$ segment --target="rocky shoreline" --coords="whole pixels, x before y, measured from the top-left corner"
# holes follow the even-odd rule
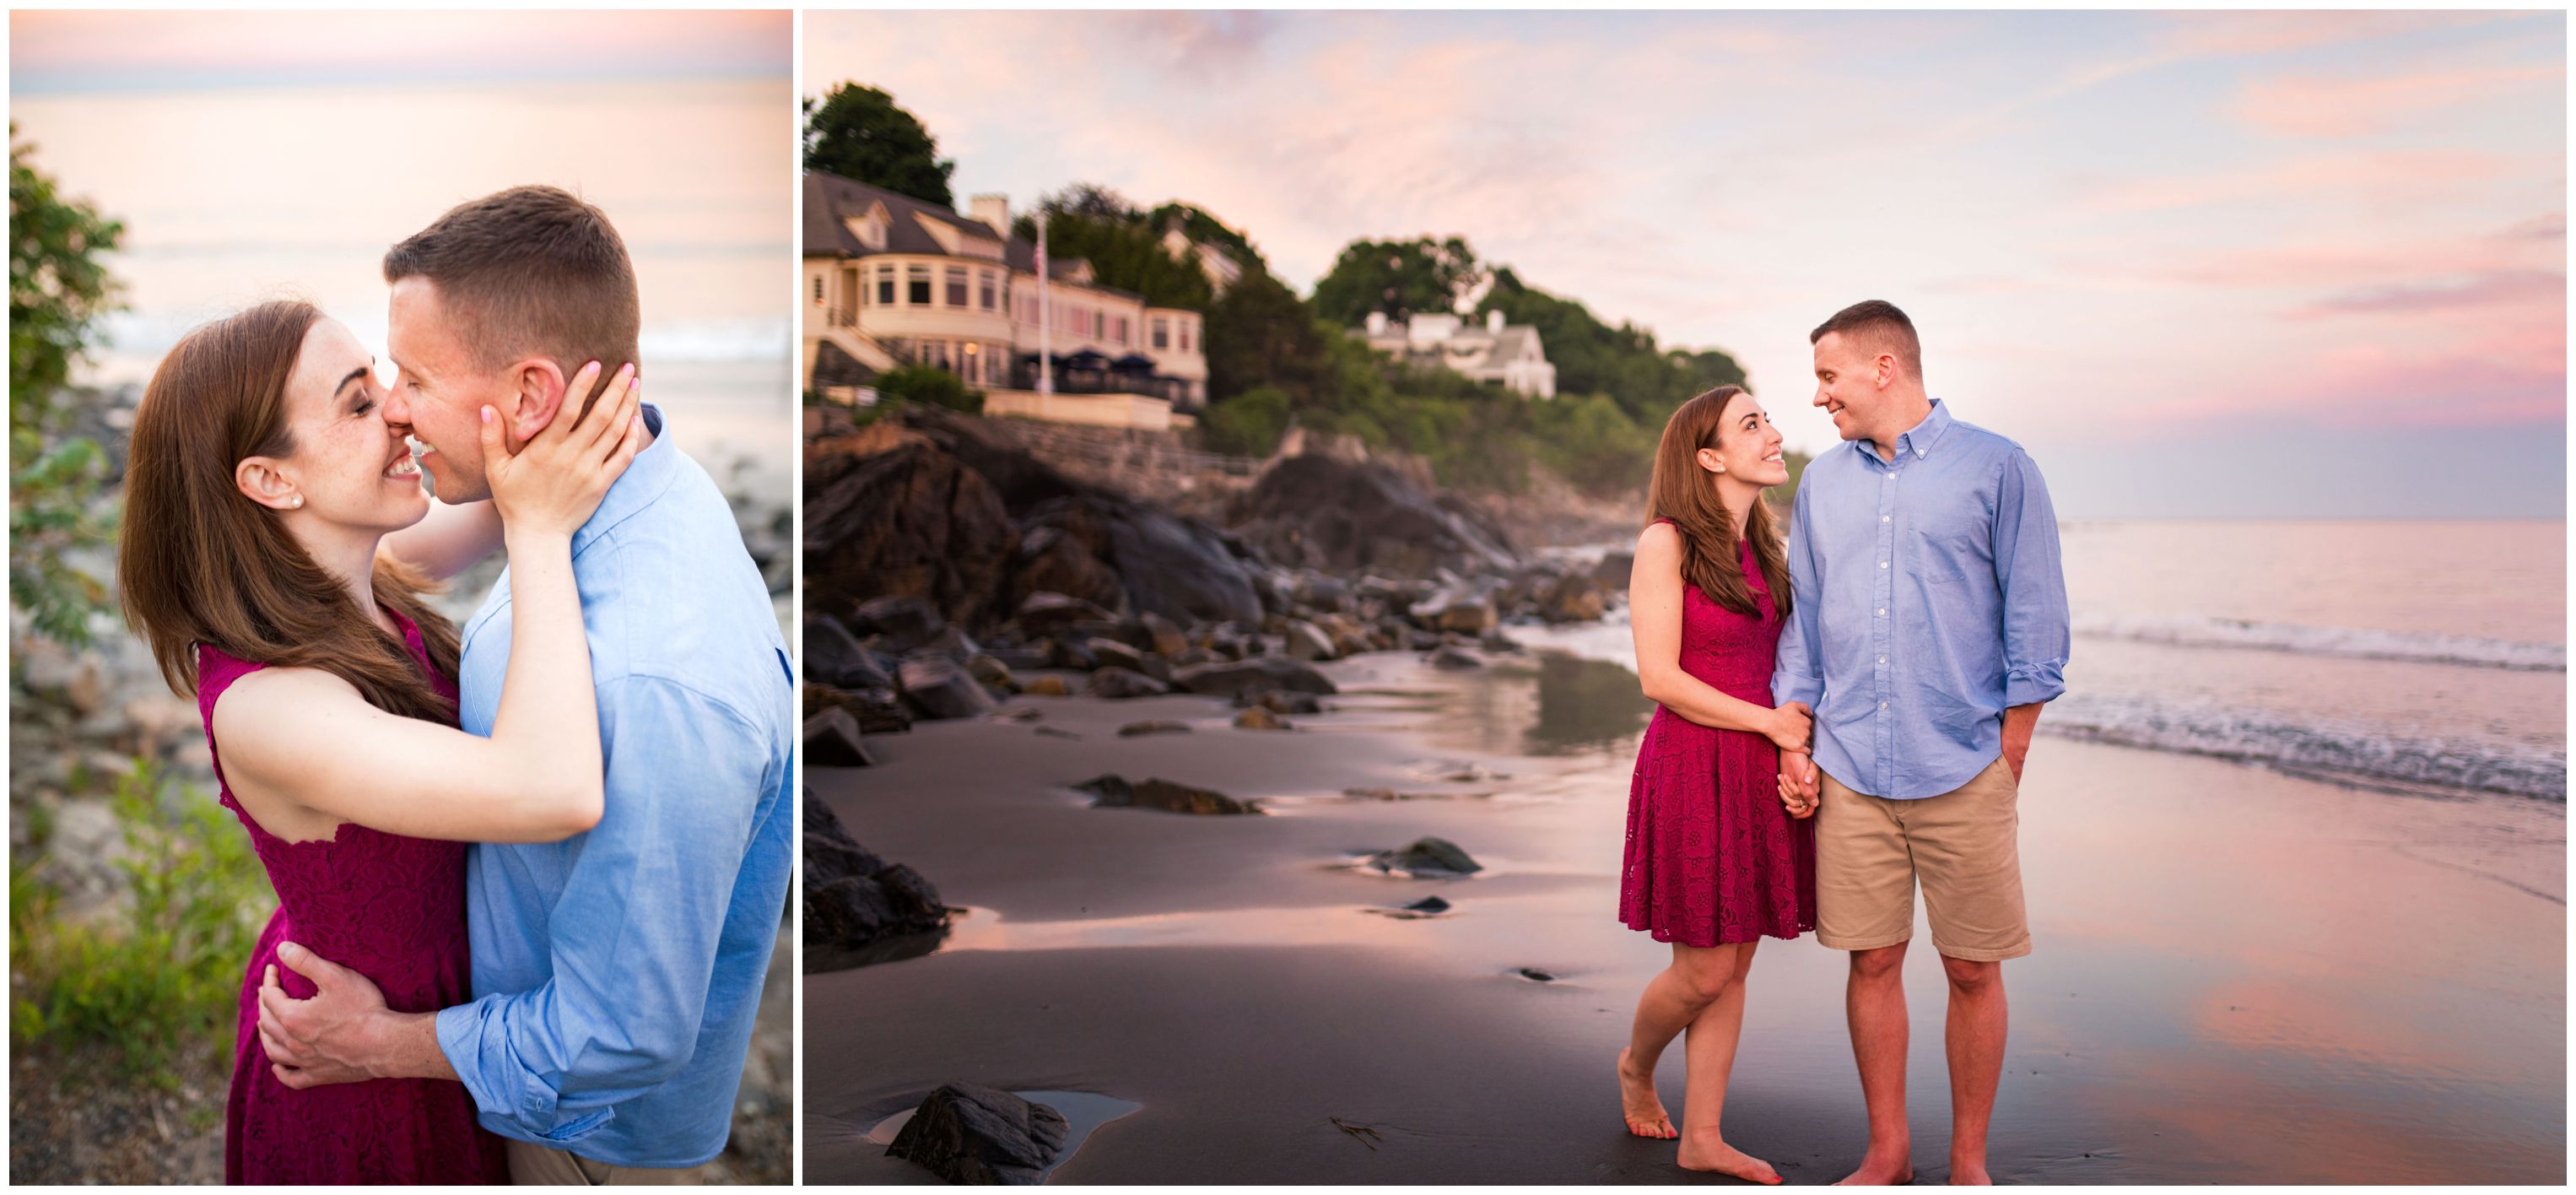
[[[1284,729],[1338,690],[1316,665],[1374,652],[1409,652],[1437,668],[1480,669],[1489,657],[1521,650],[1506,625],[1598,621],[1622,597],[1629,565],[1623,553],[1586,566],[1536,559],[1504,522],[1473,500],[1425,486],[1419,472],[1327,451],[1278,459],[1227,505],[1223,525],[1068,475],[975,417],[916,407],[895,420],[813,436],[806,451],[805,749],[809,768],[868,767],[870,737],[905,733],[919,722],[992,716],[1016,694],[1138,699],[1183,692],[1228,699],[1242,728]],[[897,941],[935,946],[937,897],[925,879],[867,856],[837,825],[808,824],[805,902],[809,971],[910,955]],[[1222,795],[1104,775],[1100,800],[1201,812],[1247,812]],[[1139,722],[1121,733],[1155,733],[1157,725]],[[875,868],[861,875],[850,850]]]

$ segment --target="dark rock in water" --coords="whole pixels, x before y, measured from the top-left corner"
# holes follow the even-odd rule
[[[804,758],[808,767],[840,768],[873,766],[873,762],[863,744],[857,722],[849,712],[836,706],[827,708],[805,721],[803,729]]]
[[[1237,708],[1262,707],[1279,714],[1287,715],[1320,714],[1323,710],[1320,701],[1315,694],[1282,690],[1254,691],[1247,690],[1233,695],[1231,702]]]
[[[1082,644],[1083,649],[1096,660],[1099,667],[1115,667],[1141,673],[1145,671],[1144,655],[1126,643],[1103,637],[1095,637]]]
[[[1523,978],[1536,982],[1544,983],[1553,982],[1556,977],[1551,973],[1534,968],[1522,967],[1513,972]]]
[[[1634,557],[1632,552],[1624,550],[1614,550],[1606,553],[1592,571],[1591,576],[1595,583],[1605,589],[1616,592],[1624,592],[1628,589],[1634,566]]]
[[[886,863],[856,843],[826,804],[807,793],[804,804],[802,856],[803,939],[809,947],[857,951],[892,936],[945,932],[948,910],[929,881],[906,865]]]
[[[837,614],[866,599],[895,594],[924,600],[947,622],[973,623],[993,607],[1018,542],[1001,495],[985,478],[939,447],[914,440],[872,455],[809,460],[804,498],[804,558],[808,609]],[[871,632],[855,624],[851,629],[861,637]]]
[[[931,644],[949,627],[938,611],[924,598],[907,595],[878,597],[861,603],[850,620],[855,633],[862,635],[883,635],[900,651],[909,651]]]
[[[997,704],[991,694],[958,664],[939,655],[907,659],[899,666],[903,697],[925,718],[936,719],[971,717],[990,712]]]
[[[1072,787],[1096,795],[1095,807],[1131,807],[1159,809],[1178,813],[1212,815],[1262,814],[1256,801],[1238,800],[1210,790],[1192,787],[1156,778],[1134,784],[1115,774],[1105,774]]]
[[[852,634],[836,620],[818,615],[804,619],[805,659],[804,675],[808,680],[844,690],[890,687],[894,682],[871,652],[864,648]]]
[[[1192,733],[1192,728],[1185,723],[1163,720],[1150,720],[1131,723],[1121,726],[1117,732],[1120,737],[1134,737],[1144,735],[1163,733]]]
[[[1480,644],[1485,650],[1495,652],[1520,652],[1524,646],[1500,630],[1488,631],[1482,638]]]
[[[1252,730],[1269,730],[1284,731],[1294,729],[1291,725],[1268,707],[1261,705],[1255,705],[1246,709],[1233,720],[1233,725],[1238,728]]]
[[[1430,493],[1385,464],[1347,462],[1315,454],[1284,459],[1268,469],[1253,489],[1235,502],[1227,521],[1243,539],[1275,562],[1342,575],[1367,571],[1411,577],[1428,576],[1443,566],[1465,572],[1509,569],[1520,554],[1504,527],[1472,504],[1451,495]]]
[[[1415,623],[1427,630],[1480,635],[1495,628],[1499,619],[1494,604],[1487,598],[1454,591],[1446,591],[1427,598],[1409,608],[1408,613]]]
[[[1285,654],[1291,659],[1303,661],[1331,660],[1339,655],[1332,640],[1313,623],[1302,620],[1291,620],[1285,633]]]
[[[803,689],[803,705],[805,714],[810,717],[828,708],[839,708],[849,712],[861,734],[890,734],[908,732],[914,719],[894,689],[886,687],[847,691],[809,682]]]
[[[1275,656],[1262,656],[1238,662],[1196,665],[1175,672],[1173,686],[1192,693],[1229,697],[1241,692],[1280,689],[1317,694],[1335,694],[1338,688],[1319,671],[1304,663]]]
[[[1046,636],[1058,634],[1073,622],[1089,620],[1104,621],[1114,619],[1115,613],[1094,603],[1058,592],[1041,590],[1031,593],[1017,608],[1014,619],[1030,636]]]
[[[1404,906],[1404,910],[1418,913],[1435,914],[1449,911],[1452,905],[1441,897],[1434,895]]]
[[[951,1183],[965,1185],[1031,1185],[1038,1182],[1066,1142],[1067,1118],[1047,1105],[1033,1103],[1015,1094],[972,1083],[949,1083],[927,1098],[890,1144],[886,1155],[911,1160]]]
[[[1087,690],[1090,695],[1113,700],[1165,695],[1171,692],[1171,687],[1151,677],[1124,667],[1102,667],[1091,675]]]
[[[1484,664],[1482,660],[1458,647],[1444,646],[1431,654],[1429,662],[1441,669],[1459,670],[1481,668]]]
[[[1484,868],[1462,849],[1445,839],[1426,836],[1401,849],[1379,852],[1367,858],[1365,865],[1381,872],[1403,872],[1415,878],[1452,878],[1480,872]]]

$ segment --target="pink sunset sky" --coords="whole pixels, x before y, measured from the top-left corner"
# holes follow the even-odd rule
[[[1144,205],[1181,198],[1247,233],[1290,285],[1307,291],[1351,239],[1458,235],[1532,284],[1654,330],[1665,346],[1720,347],[1738,356],[1795,447],[1821,451],[1837,441],[1810,398],[1806,331],[1842,305],[1872,296],[1899,302],[1923,330],[1929,386],[1961,416],[2019,439],[2042,462],[2067,516],[2563,516],[2565,488],[2565,20],[2559,13],[814,13],[805,19],[805,91],[852,79],[889,90],[937,136],[958,196],[1006,192],[1016,209],[1077,180],[1106,184]]]

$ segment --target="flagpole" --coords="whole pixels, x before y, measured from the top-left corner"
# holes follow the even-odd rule
[[[1051,306],[1049,290],[1049,269],[1046,247],[1047,211],[1042,205],[1036,213],[1037,232],[1036,267],[1040,304],[1041,336],[1040,371],[1038,392],[1042,395],[1053,395],[1051,351]]]

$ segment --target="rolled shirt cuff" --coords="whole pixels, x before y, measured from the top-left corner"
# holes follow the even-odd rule
[[[495,995],[439,1010],[434,1022],[440,1048],[475,1102],[485,1127],[506,1136],[560,1145],[586,1137],[605,1127],[615,1116],[614,1109],[602,1108],[568,1118],[560,1117],[559,1093],[543,1082],[526,1075],[513,1060],[486,1056],[492,1049],[508,1050],[507,1029],[484,1022],[497,1014],[506,997]],[[495,1071],[519,1071],[516,1075],[496,1075]]]
[[[2048,702],[2063,694],[2067,690],[2062,677],[2063,659],[2014,668],[2008,672],[2005,687],[2005,704],[2007,708]]]
[[[1771,682],[1772,697],[1775,708],[1793,701],[1804,703],[1812,709],[1821,698],[1823,683],[1821,679],[1785,671],[1775,672]]]

